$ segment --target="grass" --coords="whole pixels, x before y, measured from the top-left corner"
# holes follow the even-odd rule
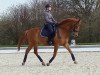
[[[97,43],[77,43],[77,45],[100,45],[100,42],[95,42]],[[17,47],[17,45],[0,45],[0,47]],[[22,47],[27,47],[29,45],[22,45]],[[43,46],[42,44],[41,46]]]
[[[97,43],[78,43],[78,45],[100,45],[100,42],[95,42]]]
[[[0,45],[0,47],[17,47],[17,45]],[[22,45],[22,47],[27,47],[29,45]]]

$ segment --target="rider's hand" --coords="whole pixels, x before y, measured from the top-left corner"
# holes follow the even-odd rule
[[[58,26],[58,24],[60,23],[56,22],[56,26]]]

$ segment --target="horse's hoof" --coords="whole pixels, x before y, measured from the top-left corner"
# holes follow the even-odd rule
[[[46,63],[42,62],[42,65],[45,66],[45,64]]]
[[[50,66],[50,63],[47,63],[47,66]]]
[[[26,64],[23,62],[22,65],[23,66]]]
[[[78,64],[77,61],[74,61],[74,64]]]

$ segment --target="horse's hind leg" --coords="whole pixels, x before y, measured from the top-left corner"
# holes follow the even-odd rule
[[[40,61],[41,63],[42,61],[42,65],[45,66],[45,64],[43,60],[40,56],[39,54],[38,56],[38,51],[36,50],[38,50],[37,46],[34,46],[34,53],[38,58]]]
[[[72,59],[73,60],[76,65],[77,63],[75,57],[72,51],[69,46],[69,44],[65,44],[64,47],[68,50],[71,55]]]
[[[32,48],[34,46],[31,45],[30,47],[30,44],[26,50],[24,57],[22,64],[22,65],[26,65],[25,64],[27,57],[27,56],[29,52]]]
[[[47,66],[51,65],[50,64],[54,59],[56,57],[59,45],[55,45],[57,46],[54,46],[54,52],[52,57],[49,61],[49,63],[47,63]]]

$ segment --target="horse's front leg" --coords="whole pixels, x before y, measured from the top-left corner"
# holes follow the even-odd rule
[[[56,57],[59,45],[55,45],[57,46],[54,46],[54,50],[52,58],[49,60],[49,63],[47,63],[47,66],[51,65],[50,64],[54,59]]]
[[[74,62],[74,64],[77,64],[75,57],[72,51],[69,46],[70,45],[66,43],[64,46],[69,52],[71,55],[72,59]]]

